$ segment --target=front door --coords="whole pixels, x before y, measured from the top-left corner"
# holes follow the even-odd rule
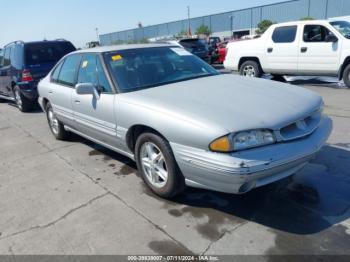
[[[92,95],[80,95],[73,91],[72,100],[74,115],[75,126],[78,131],[100,142],[105,143],[114,147],[118,147],[116,120],[114,113],[115,92],[113,91],[104,71],[100,58],[95,54],[84,54],[79,69],[77,83],[92,83],[97,89],[99,93],[99,97]]]
[[[341,44],[340,40],[336,42],[328,42],[327,40],[330,36],[335,35],[329,29],[322,25],[305,25],[303,29],[303,38],[300,44],[300,48],[299,63],[298,70],[300,74],[307,75],[309,74],[314,75],[331,75],[329,74],[337,75],[339,67],[340,52],[341,48]]]
[[[266,50],[264,50],[266,57],[266,67],[263,69],[268,73],[293,74],[297,72],[298,62],[298,50],[299,42],[297,38],[298,28],[297,24],[294,26],[284,26],[275,28],[272,34],[268,39],[266,45]]]

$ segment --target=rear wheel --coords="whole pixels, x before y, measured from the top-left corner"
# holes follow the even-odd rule
[[[171,198],[183,192],[185,188],[184,178],[178,166],[174,157],[169,143],[164,139],[159,136],[152,133],[143,133],[138,139],[136,143],[136,149],[135,156],[138,169],[144,181],[154,193],[163,198]]]
[[[64,126],[57,118],[50,103],[48,102],[46,106],[46,113],[49,126],[52,133],[58,141],[59,140],[65,140],[68,138],[69,134],[64,128]]]
[[[345,84],[349,89],[350,87],[350,64],[348,64],[345,68],[344,72],[343,73],[343,79]]]
[[[249,61],[244,62],[241,67],[240,70],[240,75],[248,77],[255,77],[259,78],[261,77],[263,73],[261,68],[259,64],[255,61],[251,60],[247,60]]]
[[[15,99],[18,109],[22,112],[28,112],[32,110],[34,106],[34,103],[24,96],[19,88],[19,87],[16,86],[14,89],[14,95]]]

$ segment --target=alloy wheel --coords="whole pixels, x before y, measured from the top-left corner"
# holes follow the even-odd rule
[[[150,142],[147,142],[142,145],[140,153],[141,155],[141,163],[143,171],[146,175],[147,180],[155,187],[160,188],[164,187],[167,183],[168,179],[168,171],[166,162],[163,154],[159,148],[155,144]]]
[[[58,120],[53,112],[52,108],[51,107],[48,111],[48,119],[50,127],[52,131],[55,135],[57,135],[59,131],[59,124]]]
[[[248,66],[245,66],[243,71],[243,75],[249,77],[255,77],[256,73],[254,67],[250,65],[246,65]]]
[[[20,92],[18,89],[15,89],[15,97],[16,103],[19,109],[22,109],[23,104]]]

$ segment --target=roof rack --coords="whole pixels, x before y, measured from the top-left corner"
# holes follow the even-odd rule
[[[68,41],[66,39],[62,38],[58,38],[58,39],[53,40],[55,41]]]
[[[25,44],[24,43],[24,41],[22,40],[17,40],[12,42],[11,42],[5,45],[4,47],[8,47],[6,46],[16,43],[14,44],[19,43]]]

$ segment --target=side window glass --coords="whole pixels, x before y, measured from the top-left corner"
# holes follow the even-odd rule
[[[102,91],[104,93],[112,93],[112,89],[107,78],[99,57],[97,57],[97,65],[98,83],[99,87]]]
[[[332,32],[325,27],[320,25],[307,25],[304,27],[304,31],[303,38],[304,42],[326,42],[326,40],[327,36],[332,35]]]
[[[288,26],[284,27],[279,27],[275,29],[273,34],[272,37],[273,42],[278,43],[291,43],[295,41],[296,37],[297,30],[297,26]]]
[[[0,67],[2,67],[4,63],[4,57],[3,50],[0,50]]]
[[[6,47],[8,48],[5,48],[4,55],[4,66],[9,66],[11,64],[10,57],[11,50],[10,47]]]
[[[15,67],[16,67],[16,46],[12,46],[11,49],[10,57],[11,63],[12,66]]]
[[[57,65],[53,72],[51,76],[51,80],[54,82],[58,82],[58,79],[60,71],[64,62],[65,61],[61,61],[58,66]]]
[[[80,64],[81,56],[79,55],[71,55],[66,58],[62,66],[58,79],[58,83],[69,86],[73,87],[75,83],[77,69],[79,62]]]
[[[93,83],[96,87],[98,83],[97,79],[96,62],[96,56],[93,54],[84,54],[79,68],[78,83]]]

